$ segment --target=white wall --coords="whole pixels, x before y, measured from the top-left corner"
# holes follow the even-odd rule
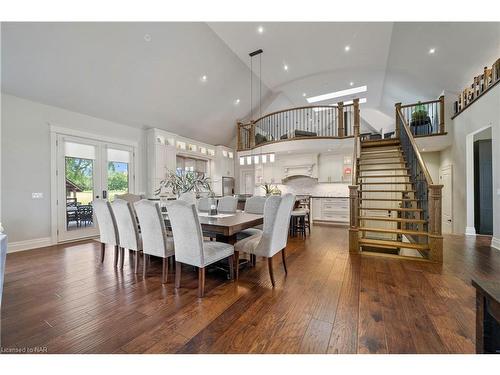
[[[2,223],[9,237],[9,242],[25,241],[50,237],[52,221],[51,214],[51,169],[50,131],[48,123],[105,137],[114,138],[118,140],[139,142],[139,149],[136,155],[136,162],[139,167],[138,179],[140,191],[145,191],[144,182],[145,168],[141,168],[143,161],[143,130],[95,118],[89,116],[34,102],[13,96],[2,94],[2,136],[1,140],[2,184],[1,192],[2,212]],[[31,192],[43,192],[43,199],[35,200],[31,198]]]
[[[454,119],[451,125],[453,128],[453,143],[451,147],[441,152],[441,165],[453,164],[453,197],[454,225],[453,229],[455,233],[464,233],[466,225],[466,204],[467,200],[466,177],[466,136],[486,127],[491,126],[492,135],[493,183],[493,209],[494,213],[493,222],[493,229],[494,237],[498,240],[500,236],[500,145],[500,84],[496,86]]]
[[[439,170],[441,166],[441,157],[440,152],[422,152],[421,154],[425,164],[428,170],[434,184],[439,184]]]

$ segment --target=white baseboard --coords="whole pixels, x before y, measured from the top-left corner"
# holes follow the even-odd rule
[[[492,247],[498,250],[500,250],[500,238],[498,238],[492,237],[491,246]]]
[[[13,242],[8,242],[7,253],[11,253],[15,252],[28,250],[38,248],[45,247],[53,245],[51,237],[46,237],[44,238],[40,238],[21,241]]]
[[[465,232],[466,235],[476,235],[476,232],[475,227],[466,227]]]

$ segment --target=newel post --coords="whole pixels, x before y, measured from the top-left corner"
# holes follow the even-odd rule
[[[249,144],[250,148],[256,147],[255,146],[255,124],[253,120],[252,120],[250,124],[249,139]]]
[[[353,101],[354,115],[354,126],[353,128],[355,140],[359,137],[360,131],[360,117],[359,102],[359,98],[355,98]]]
[[[337,120],[338,129],[337,133],[339,138],[343,138],[344,136],[344,117],[343,102],[339,102],[338,104],[337,102],[337,106],[338,122]]]
[[[358,185],[350,185],[349,188],[350,214],[349,237],[349,252],[359,252],[359,229],[358,224],[359,220],[358,216],[359,210],[359,198]]]
[[[442,94],[439,98],[439,132],[442,134],[446,133],[445,132],[445,110],[444,97]]]
[[[241,131],[241,127],[242,123],[241,122],[237,122],[237,149],[238,151],[242,150],[242,142]]]
[[[396,120],[395,126],[395,130],[396,138],[399,138],[399,133],[400,129],[399,128],[399,124],[398,120],[400,109],[401,111],[401,105],[403,105],[399,102],[400,103],[395,103],[395,122]]]
[[[429,259],[434,262],[442,263],[443,257],[443,248],[442,225],[442,191],[443,185],[429,185],[428,207],[429,211],[428,231],[429,233],[428,237],[429,241]]]

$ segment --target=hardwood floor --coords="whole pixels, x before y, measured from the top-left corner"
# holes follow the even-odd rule
[[[126,259],[124,271],[114,269],[111,249],[107,250],[105,263],[101,265],[99,243],[92,241],[8,254],[1,321],[1,344],[3,348],[40,348],[50,353],[474,353],[475,295],[469,281],[473,275],[498,280],[500,276],[500,251],[489,248],[489,237],[446,236],[445,241],[444,262],[442,266],[424,262],[348,254],[348,233],[346,229],[322,226],[315,226],[307,240],[291,238],[287,250],[288,277],[285,277],[279,254],[274,258],[276,287],[272,289],[265,259],[258,259],[256,267],[241,269],[239,283],[226,280],[225,275],[217,271],[207,272],[205,298],[197,299],[197,272],[189,267],[184,268],[181,289],[175,293],[173,270],[169,269],[168,284],[161,285],[162,262],[154,259],[144,282],[141,274],[134,275],[132,258]]]

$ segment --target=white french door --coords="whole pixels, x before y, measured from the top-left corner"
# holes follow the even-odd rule
[[[101,198],[113,200],[115,195],[134,192],[134,152],[133,147],[86,138],[66,135],[56,134],[57,200],[57,238],[58,242],[98,236],[98,230],[93,207],[93,200]]]

